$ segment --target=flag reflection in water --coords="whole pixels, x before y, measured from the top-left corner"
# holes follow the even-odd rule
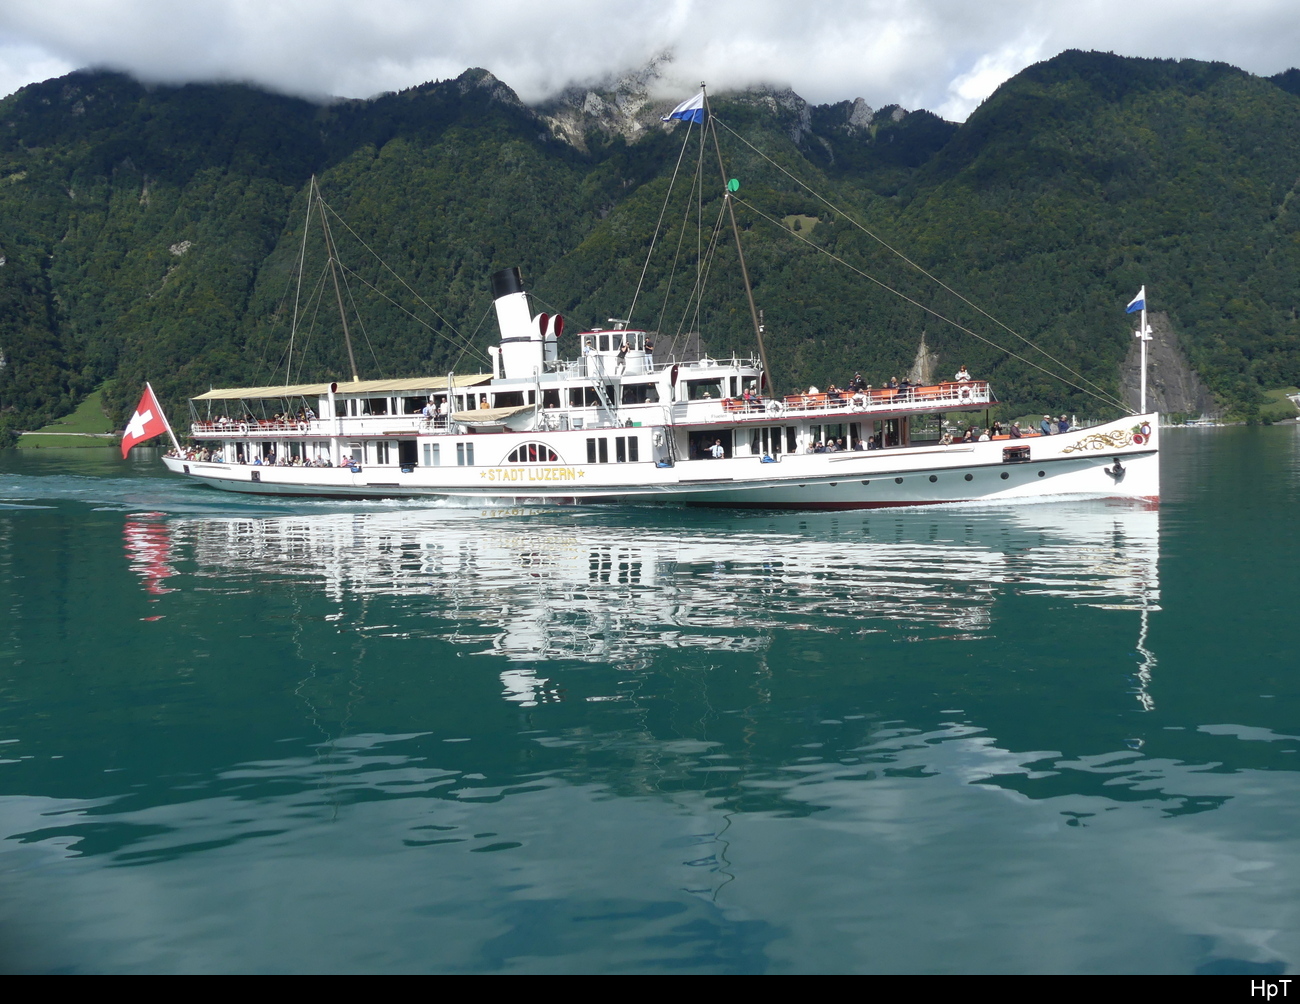
[[[175,574],[175,569],[170,563],[172,544],[170,530],[162,518],[163,513],[134,513],[124,526],[124,542],[127,559],[131,569],[141,578],[144,590],[154,596],[172,592],[171,588],[164,585],[165,580]]]

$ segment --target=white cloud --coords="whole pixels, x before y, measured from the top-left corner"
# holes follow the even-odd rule
[[[572,81],[590,81],[642,65],[660,51],[676,54],[666,91],[692,87],[702,77],[718,88],[763,81],[789,84],[810,100],[822,102],[862,96],[875,106],[891,103],[938,109],[961,119],[1000,82],[1032,62],[1070,47],[1110,50],[1130,55],[1221,59],[1262,74],[1292,66],[1300,49],[1300,18],[1294,17],[1294,0],[1238,0],[1227,18],[1218,0],[1078,0],[1069,4],[1002,0],[827,0],[814,4],[783,0],[501,0],[489,3],[440,0],[192,0],[6,0],[0,11],[0,93],[76,66],[112,66],[151,80],[243,79],[288,92],[316,95],[364,96],[457,75],[468,66],[487,66],[528,100],[539,100]]]
[[[936,110],[942,117],[955,121],[964,121],[974,109],[1000,85],[1021,70],[1043,58],[1043,36],[1032,39],[1023,38],[996,51],[980,56],[972,69],[955,77],[948,85],[948,97]]]

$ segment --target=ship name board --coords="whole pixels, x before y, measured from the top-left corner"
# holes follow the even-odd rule
[[[524,467],[503,467],[489,468],[480,472],[480,477],[490,481],[573,481],[585,476],[585,469],[572,467]]]

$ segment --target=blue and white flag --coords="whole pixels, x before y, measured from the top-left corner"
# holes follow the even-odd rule
[[[702,90],[699,94],[681,103],[666,115],[662,117],[662,121],[678,120],[696,123],[702,123],[704,119],[704,93]]]
[[[1135,297],[1129,303],[1126,308],[1126,314],[1137,312],[1145,309],[1145,286],[1143,286]]]

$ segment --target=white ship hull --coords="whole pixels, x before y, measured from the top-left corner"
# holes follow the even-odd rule
[[[584,464],[499,464],[488,466],[359,465],[358,469],[213,463],[166,457],[168,469],[223,490],[267,495],[351,498],[452,498],[489,503],[556,505],[611,503],[667,503],[779,509],[849,509],[1051,497],[1159,499],[1158,422],[1154,413],[1054,436],[823,454],[782,454],[772,463],[753,456],[678,461],[667,467],[652,462]],[[502,457],[523,441],[547,444],[561,458],[574,455],[592,431],[534,432],[477,437],[480,457],[487,452],[482,441],[491,439]],[[1027,446],[1029,459],[1008,459],[1005,450]],[[607,429],[600,432],[647,433],[652,430]]]

